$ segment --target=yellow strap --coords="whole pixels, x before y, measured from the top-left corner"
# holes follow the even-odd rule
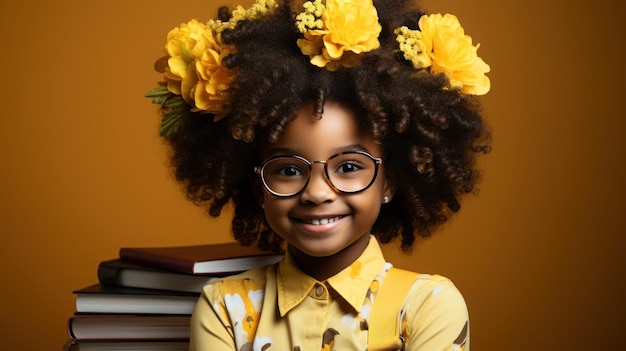
[[[402,348],[402,342],[400,339],[401,330],[399,330],[399,316],[401,305],[418,274],[410,271],[392,267],[387,274],[380,289],[377,294],[373,305],[369,324],[368,351],[398,350]]]

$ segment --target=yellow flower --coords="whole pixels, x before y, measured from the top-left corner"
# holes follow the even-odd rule
[[[167,42],[165,46],[165,50],[169,57],[165,73],[165,77],[168,88],[174,94],[181,95],[181,88],[183,81],[193,75],[193,71],[190,68],[195,60],[201,56],[207,48],[211,47],[210,38],[210,30],[206,25],[194,20],[192,20],[187,23],[183,23],[178,27],[171,30],[167,36]],[[189,102],[188,97],[184,97],[186,101]]]
[[[165,73],[168,90],[177,95],[181,95],[193,111],[210,112],[222,116],[225,112],[225,103],[229,97],[226,91],[233,78],[230,73],[222,64],[222,60],[229,52],[229,48],[221,44],[218,39],[218,35],[225,27],[224,23],[217,21],[211,21],[206,25],[193,20],[170,31],[165,49],[169,57]]]
[[[414,67],[418,69],[426,68],[432,66],[432,60],[422,37],[422,33],[418,30],[412,30],[405,26],[403,26],[396,29],[394,32],[397,36],[396,39],[399,44],[400,49],[403,53],[405,59],[411,61]]]
[[[422,16],[419,21],[419,25],[425,50],[429,55],[432,61],[431,72],[443,72],[449,79],[453,88],[459,88],[466,93],[477,95],[486,94],[490,89],[490,80],[485,74],[490,71],[490,67],[477,54],[478,46],[473,46],[471,37],[465,34],[456,16],[449,14],[443,15],[436,14],[428,16]]]
[[[254,4],[246,11],[244,18],[250,20],[255,20],[273,11],[278,7],[278,3],[274,0],[256,0]]]
[[[313,29],[314,25],[308,25],[308,29],[304,35],[304,39],[299,39],[297,43],[303,53],[311,57],[311,63],[320,67],[325,67],[330,70],[335,70],[342,65],[348,67],[356,65],[360,62],[360,54],[377,49],[380,45],[378,37],[382,28],[378,21],[377,9],[373,6],[372,0],[327,0],[321,15],[323,25],[321,29]],[[320,24],[316,21],[315,27]],[[307,23],[312,23],[309,18]],[[306,29],[303,25],[300,29]]]
[[[222,58],[228,55],[227,49],[221,52],[212,49],[205,51],[200,59],[196,61],[195,68],[197,72],[197,81],[193,86],[189,87],[183,86],[184,96],[186,92],[186,88],[189,88],[188,94],[194,99],[196,109],[216,114],[216,121],[224,116],[228,108],[228,103],[230,96],[227,91],[234,78],[231,72],[222,65]]]
[[[308,1],[303,4],[304,11],[300,13],[296,16],[296,25],[301,33],[306,33],[307,30],[312,29],[322,29],[324,25],[321,19],[324,10],[324,6],[321,0],[313,0],[312,2]]]

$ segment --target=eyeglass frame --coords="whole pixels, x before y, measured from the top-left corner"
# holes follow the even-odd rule
[[[286,198],[295,196],[301,193],[308,186],[312,172],[312,166],[317,163],[323,164],[324,168],[324,177],[326,181],[334,191],[345,194],[354,194],[362,192],[370,188],[376,180],[378,175],[379,165],[383,164],[383,159],[380,157],[376,157],[365,151],[359,150],[354,150],[352,151],[340,152],[331,156],[325,160],[319,160],[311,161],[299,155],[277,155],[269,158],[262,162],[260,166],[256,166],[252,169],[260,177],[264,187],[269,193],[277,197]],[[328,172],[328,161],[345,154],[359,154],[369,157],[374,163],[374,173],[369,184],[361,189],[354,191],[347,191],[337,188],[330,179]],[[295,158],[307,164],[309,171],[307,179],[299,191],[289,194],[281,194],[272,190],[267,183],[263,174],[264,167],[273,160],[286,157]]]

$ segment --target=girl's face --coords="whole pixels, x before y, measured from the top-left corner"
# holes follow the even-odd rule
[[[292,247],[307,255],[315,257],[323,257],[337,254],[341,252],[355,252],[355,250],[343,250],[357,243],[366,244],[369,240],[370,230],[378,215],[384,196],[391,197],[392,192],[385,179],[383,165],[378,165],[378,173],[372,185],[364,191],[348,194],[335,190],[324,175],[324,165],[315,161],[324,161],[339,153],[349,151],[364,151],[375,157],[381,157],[381,150],[372,137],[360,131],[353,111],[340,104],[326,102],[322,119],[315,119],[312,115],[312,105],[306,105],[300,110],[296,118],[289,123],[279,141],[270,147],[267,158],[278,156],[300,156],[312,162],[309,181],[302,191],[290,197],[278,197],[264,190],[263,195],[263,204],[266,218],[270,227]],[[339,166],[328,167],[328,173],[339,172],[338,177],[349,177],[355,169],[353,164],[344,164]],[[294,167],[284,164],[279,168],[272,171],[277,174],[292,176],[302,173]],[[357,249],[354,257],[348,258],[354,260],[361,254]],[[348,182],[352,180],[340,180]]]

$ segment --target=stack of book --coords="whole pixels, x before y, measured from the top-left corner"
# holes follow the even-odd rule
[[[102,261],[98,264],[97,283],[74,291],[76,299],[76,312],[68,318],[67,326],[70,339],[64,348],[68,351],[135,350],[172,351],[187,350],[189,345],[189,324],[192,311],[203,287],[215,278],[244,271],[259,266],[278,262],[282,255],[262,251],[253,247],[243,247],[236,243],[170,247],[128,247],[119,249],[119,257]]]

